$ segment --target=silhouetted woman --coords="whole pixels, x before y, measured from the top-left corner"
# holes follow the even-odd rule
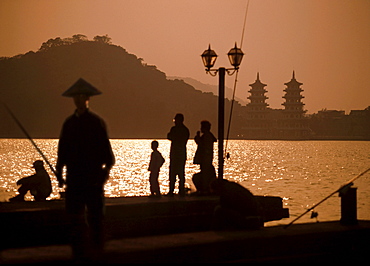
[[[194,164],[199,164],[201,172],[194,175],[193,178],[193,182],[196,187],[199,194],[208,194],[210,191],[210,183],[217,178],[216,177],[215,169],[212,163],[213,161],[213,145],[217,140],[214,136],[210,131],[211,125],[209,121],[203,120],[205,121],[201,121],[201,130],[202,135],[201,136],[199,130],[194,139],[198,146],[194,158]]]

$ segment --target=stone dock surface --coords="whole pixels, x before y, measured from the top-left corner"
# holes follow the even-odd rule
[[[93,262],[112,264],[121,263],[198,263],[237,262],[241,263],[254,262],[285,262],[308,263],[318,262],[323,263],[361,263],[369,261],[370,247],[369,241],[370,233],[370,221],[359,221],[358,225],[344,226],[337,222],[329,222],[294,224],[285,230],[283,226],[266,227],[254,230],[234,231],[203,231],[161,235],[123,238],[111,240],[107,242],[104,254],[98,259]],[[71,251],[69,245],[48,245],[48,246],[6,249],[1,251],[1,263],[6,264],[31,263],[49,263],[58,264],[71,262]]]
[[[106,198],[105,233],[108,240],[121,238],[165,234],[201,231],[205,231],[210,229],[214,209],[220,199],[215,196],[204,196],[164,197],[159,198],[135,197]],[[63,199],[43,202],[24,202],[16,203],[8,202],[0,203],[0,234],[2,238],[0,249],[15,247],[25,247],[39,245],[68,244],[70,223],[66,214]],[[279,220],[289,216],[289,210],[283,208],[281,197],[263,196],[255,196],[263,208],[263,221]]]
[[[106,198],[106,248],[102,256],[89,262],[112,263],[170,263],[235,262],[358,262],[369,261],[370,247],[370,221],[359,221],[358,225],[342,226],[339,221],[301,224],[294,224],[286,229],[282,226],[260,227],[259,229],[238,231],[211,231],[210,227],[213,211],[218,202],[218,197],[213,196],[199,197],[191,196],[181,197],[175,196],[158,198],[140,197]],[[71,250],[68,244],[69,221],[65,212],[63,200],[42,202],[0,203],[0,232],[1,236],[0,253],[0,264],[37,263],[61,263],[72,262]],[[265,222],[289,217],[289,211],[283,208],[281,198],[268,196],[255,196],[263,208],[263,218]]]

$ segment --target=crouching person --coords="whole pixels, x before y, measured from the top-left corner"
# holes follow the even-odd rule
[[[34,196],[35,201],[45,201],[47,197],[52,193],[52,187],[49,174],[46,171],[42,160],[36,160],[33,164],[33,168],[35,169],[36,173],[30,176],[21,179],[17,181],[17,185],[21,185],[18,189],[19,194],[14,197],[9,199],[9,201],[14,202],[25,201],[24,198],[28,191],[30,191],[31,195]]]
[[[260,214],[260,208],[254,196],[249,190],[237,183],[222,179],[217,179],[211,183],[211,191],[220,197],[220,202],[215,208],[211,228],[213,230],[237,230],[257,228],[264,225]]]

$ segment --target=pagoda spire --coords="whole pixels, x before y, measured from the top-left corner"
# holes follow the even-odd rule
[[[287,82],[283,84],[289,87],[294,87],[298,88],[302,85],[304,84],[302,83],[297,81],[295,77],[295,72],[293,69],[292,78],[289,82]]]

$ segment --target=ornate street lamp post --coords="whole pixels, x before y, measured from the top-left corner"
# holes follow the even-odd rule
[[[213,76],[219,75],[219,89],[218,118],[218,158],[219,162],[218,167],[218,178],[223,180],[224,158],[223,153],[224,131],[224,111],[225,89],[225,74],[227,71],[228,75],[233,75],[238,68],[242,60],[244,54],[241,49],[237,47],[235,42],[235,47],[230,50],[228,54],[229,60],[233,68],[227,69],[223,67],[216,69],[211,69],[214,65],[217,58],[217,54],[209,46],[207,50],[205,50],[201,56],[207,75],[208,73]]]

